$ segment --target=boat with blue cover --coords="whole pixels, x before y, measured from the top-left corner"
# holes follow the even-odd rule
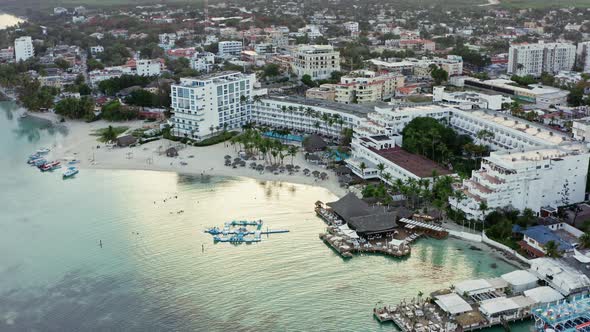
[[[41,155],[42,155],[46,154],[50,152],[50,149],[48,148],[41,148],[36,151],[36,154]]]
[[[79,173],[79,171],[77,167],[69,167],[65,170],[67,171],[64,171],[63,176],[64,179],[72,177],[77,174]]]

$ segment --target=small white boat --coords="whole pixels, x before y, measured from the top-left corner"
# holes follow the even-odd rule
[[[36,153],[37,154],[41,155],[42,154],[46,154],[50,152],[50,149],[48,148],[41,148],[37,150]]]
[[[79,172],[78,168],[74,167],[68,167],[64,173],[63,174],[63,179],[72,177],[75,175],[79,173]]]

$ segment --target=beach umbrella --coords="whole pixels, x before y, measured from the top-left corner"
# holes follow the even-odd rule
[[[267,166],[264,168],[268,171],[272,171],[273,168],[271,166]]]
[[[312,174],[314,177],[318,177],[320,173],[319,171],[315,170],[312,172]]]
[[[263,171],[264,169],[264,165],[260,164],[261,165],[256,166],[256,169],[259,171]]]
[[[305,168],[303,171],[304,174],[307,174],[311,171],[309,169]]]
[[[234,158],[234,162],[240,162],[241,160],[241,158]]]
[[[293,166],[296,168],[294,169],[298,169],[302,168],[298,165]]]
[[[254,168],[253,169],[257,167],[257,164],[255,162],[251,162],[253,163],[250,163],[250,168]]]
[[[329,175],[325,172],[321,172],[320,176],[323,180],[324,179]]]
[[[239,163],[241,167],[245,167],[246,165],[246,163],[247,162],[243,161]]]
[[[231,159],[231,156],[229,155],[225,155],[224,158],[227,159]]]

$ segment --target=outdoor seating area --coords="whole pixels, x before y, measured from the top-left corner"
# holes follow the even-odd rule
[[[409,302],[403,301],[397,306],[392,308],[390,307],[374,308],[374,316],[381,322],[392,321],[403,332],[417,331],[424,332],[440,332],[451,331],[448,327],[449,321],[445,313],[440,310],[437,306],[429,302],[429,299],[413,299]]]

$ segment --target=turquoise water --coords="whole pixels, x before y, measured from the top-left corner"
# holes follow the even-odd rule
[[[41,173],[23,163],[26,156],[39,147],[58,144],[67,138],[67,133],[44,125],[40,122],[12,117],[13,103],[0,103],[0,169],[3,173],[0,184],[0,331],[121,331],[394,331],[393,325],[379,325],[372,317],[372,309],[378,301],[394,304],[421,291],[427,293],[465,278],[494,276],[513,270],[511,266],[481,251],[469,250],[469,244],[455,240],[419,240],[413,247],[412,255],[403,261],[378,256],[363,256],[344,261],[317,238],[325,225],[313,214],[313,203],[318,200],[329,201],[335,198],[330,192],[316,187],[258,181],[240,178],[214,178],[142,171],[83,170],[75,179],[63,181],[59,173]],[[258,244],[246,245],[214,244],[202,230],[236,218],[263,218],[270,228],[288,228],[290,233],[273,235]]]

